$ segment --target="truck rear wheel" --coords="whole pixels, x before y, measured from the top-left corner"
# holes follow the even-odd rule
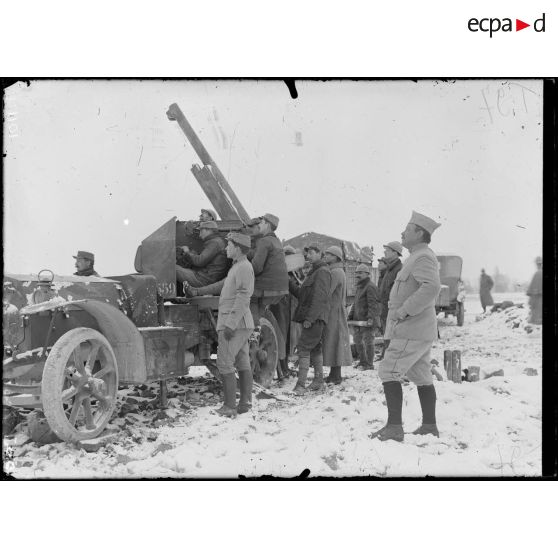
[[[104,429],[115,409],[118,386],[118,372],[115,354],[107,339],[99,332],[93,329],[83,327],[70,330],[59,338],[51,350],[44,367],[41,388],[41,395],[43,410],[49,425],[59,438],[65,441],[73,442],[97,437]]]

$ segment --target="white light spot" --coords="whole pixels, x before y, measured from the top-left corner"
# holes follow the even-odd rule
[[[125,224],[123,225],[127,225],[125,226],[129,225],[129,219],[125,218],[127,219],[124,219],[123,223]]]

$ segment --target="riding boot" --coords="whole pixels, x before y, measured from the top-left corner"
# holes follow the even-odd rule
[[[314,377],[308,389],[314,391],[318,391],[324,388],[323,367],[323,355],[319,354],[314,356],[313,362],[314,366]]]
[[[368,370],[369,369],[370,369],[374,370],[375,348],[374,338],[372,338],[366,345],[366,351],[367,359],[369,366]]]
[[[330,372],[328,376],[325,380],[326,383],[340,384],[342,381],[341,370],[341,366],[334,366],[330,367]]]
[[[222,407],[216,411],[220,415],[232,418],[236,417],[237,413],[236,404],[236,377],[234,373],[229,373],[221,375],[224,395],[224,403]]]
[[[310,355],[299,355],[298,371],[297,378],[298,376],[297,382],[294,388],[295,395],[304,395],[306,392],[306,381],[310,364]]]
[[[356,368],[361,366],[364,367],[368,366],[368,364],[364,344],[360,343],[355,344],[359,360],[359,364],[353,364],[353,367]]]
[[[421,406],[423,417],[421,426],[413,432],[413,434],[420,435],[424,435],[431,434],[439,438],[439,432],[437,428],[435,411],[436,403],[436,393],[434,385],[429,385],[417,386],[417,389]]]
[[[387,424],[382,428],[370,435],[370,438],[377,438],[382,441],[392,440],[402,442],[404,438],[404,434],[402,424],[402,401],[403,397],[401,383],[398,381],[387,381],[383,385],[386,402],[388,409],[388,417]]]
[[[251,410],[252,406],[252,391],[253,381],[252,372],[249,368],[248,370],[238,370],[240,389],[240,398],[239,403],[237,407],[237,412],[240,414],[245,413]]]

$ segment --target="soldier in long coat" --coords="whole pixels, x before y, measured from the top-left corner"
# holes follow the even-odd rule
[[[537,270],[533,276],[530,284],[526,293],[529,298],[529,305],[530,309],[529,322],[536,325],[542,324],[542,294],[543,289],[542,274],[542,257],[537,257],[535,261],[537,268]]]
[[[491,293],[494,283],[491,277],[487,274],[486,274],[484,269],[482,269],[479,284],[480,282],[479,291],[480,299],[482,308],[485,313],[487,306],[491,306],[495,304],[494,303]]]
[[[327,322],[324,329],[323,340],[323,364],[330,367],[330,372],[325,381],[329,383],[339,384],[342,380],[341,371],[341,366],[350,366],[352,361],[349,332],[347,321],[346,302],[346,277],[343,267],[343,254],[341,248],[333,245],[324,252],[324,260],[328,265],[331,273],[330,302],[330,310]]]
[[[383,385],[388,411],[387,425],[370,435],[382,441],[390,440],[403,441],[404,435],[402,424],[402,403],[403,396],[401,382],[404,376],[416,384],[423,416],[422,425],[412,433],[419,435],[430,434],[439,436],[435,417],[436,396],[431,369],[430,352],[433,341],[437,338],[437,322],[435,308],[435,302],[440,290],[440,282],[438,262],[435,254],[428,246],[431,240],[431,233],[441,225],[428,217],[413,211],[412,216],[402,236],[402,245],[411,252],[397,276],[390,294],[388,315],[385,336],[390,342],[379,368],[379,375]]]
[[[294,316],[294,321],[302,324],[302,330],[297,345],[299,360],[298,379],[294,389],[295,395],[303,395],[307,392],[306,381],[311,359],[314,367],[314,378],[308,389],[319,390],[323,388],[323,365],[322,340],[324,327],[328,320],[330,308],[330,302],[329,298],[331,282],[331,273],[327,265],[321,258],[321,249],[317,246],[313,245],[308,248],[307,258],[311,264],[311,269],[300,286],[292,277],[289,286],[291,293],[298,298],[298,304]]]

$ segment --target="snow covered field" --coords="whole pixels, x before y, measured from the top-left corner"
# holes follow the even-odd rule
[[[192,369],[191,379],[169,383],[170,407],[166,410],[150,408],[139,412],[122,412],[111,421],[116,428],[112,442],[92,454],[65,443],[49,444],[39,447],[27,439],[23,424],[4,443],[15,447],[12,474],[18,478],[55,478],[226,477],[271,475],[285,477],[298,476],[307,468],[311,477],[368,476],[536,476],[541,474],[541,327],[533,326],[531,333],[525,330],[528,309],[515,307],[500,313],[483,316],[472,310],[474,302],[471,294],[464,327],[458,328],[453,317],[440,320],[441,339],[433,347],[433,356],[442,364],[444,349],[461,349],[463,369],[472,364],[481,367],[481,381],[474,383],[435,382],[438,396],[437,414],[441,438],[406,435],[404,443],[371,441],[367,434],[383,425],[387,414],[380,382],[375,371],[359,372],[348,366],[343,371],[345,381],[340,386],[328,387],[324,393],[298,398],[289,395],[296,379],[271,389],[285,400],[255,398],[253,411],[230,421],[211,412],[220,404],[212,382],[204,379],[205,369]],[[420,424],[420,406],[415,386],[404,387],[404,429],[409,433]],[[121,390],[122,401],[134,404],[149,401],[149,395],[156,394],[157,386],[153,383],[146,391]],[[483,379],[486,374],[501,369],[505,376]],[[524,368],[536,369],[535,377],[524,374]],[[446,377],[442,365],[437,369]],[[496,295],[496,302],[506,299]]]

